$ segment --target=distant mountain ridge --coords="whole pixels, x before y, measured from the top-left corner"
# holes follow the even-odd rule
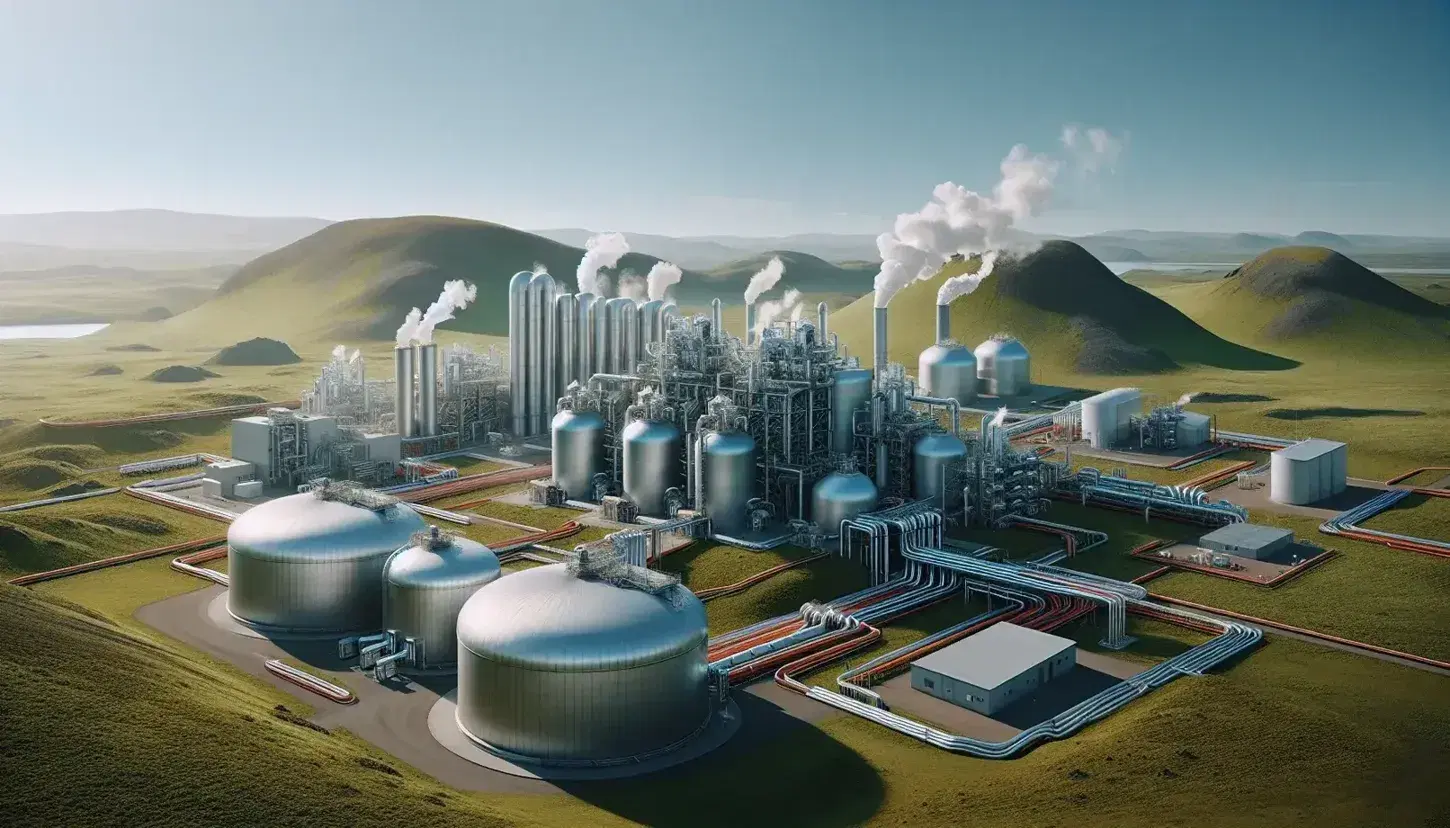
[[[192,213],[152,209],[95,212],[70,212],[0,215],[0,245],[8,244],[90,250],[135,251],[210,251],[233,250],[265,251],[278,248],[311,234],[331,224],[330,220],[307,217],[249,217]]]

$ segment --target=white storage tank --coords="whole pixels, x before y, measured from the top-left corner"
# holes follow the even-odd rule
[[[669,421],[663,420],[635,419],[623,431],[623,490],[625,495],[637,508],[640,515],[659,518],[671,517],[666,512],[665,494],[671,488],[683,487],[683,442],[679,428]]]
[[[981,393],[999,397],[1010,397],[1026,393],[1031,386],[1030,375],[1030,356],[1024,344],[1008,334],[997,334],[981,344],[974,351]]]
[[[1178,423],[1176,429],[1176,440],[1179,448],[1186,448],[1195,447],[1208,442],[1211,438],[1211,420],[1209,416],[1195,412],[1183,411],[1182,418]]]
[[[385,563],[384,628],[396,630],[419,643],[418,668],[452,667],[457,657],[456,623],[463,605],[479,589],[501,576],[501,565],[496,555],[486,546],[470,539],[444,533],[434,526],[428,532],[415,534],[410,545],[394,552]]]
[[[1141,409],[1141,393],[1135,388],[1118,388],[1084,399],[1081,404],[1082,436],[1093,448],[1107,449],[1127,443],[1131,437],[1131,417]]]
[[[949,340],[930,346],[920,354],[918,365],[918,381],[923,391],[930,396],[955,399],[960,405],[968,405],[976,398],[978,383],[976,358],[970,349]]]
[[[747,505],[754,495],[754,487],[756,472],[756,444],[754,438],[746,432],[728,430],[708,433],[703,440],[704,464],[705,514],[710,518],[713,531],[718,534],[732,534],[747,528],[749,520]]]
[[[553,418],[551,424],[553,479],[571,500],[592,501],[594,497],[594,476],[606,471],[605,421],[599,413],[592,411],[577,411],[571,408],[563,408]]]
[[[1290,505],[1307,505],[1332,496],[1345,490],[1344,467],[1335,458],[1335,453],[1344,451],[1346,444],[1316,438],[1300,442],[1273,453],[1270,459],[1270,498],[1275,502]]]

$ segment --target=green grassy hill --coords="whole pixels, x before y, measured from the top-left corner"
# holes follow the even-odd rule
[[[700,295],[706,300],[718,296],[726,303],[740,302],[750,278],[777,255],[785,266],[785,273],[776,289],[793,288],[808,294],[847,294],[858,296],[871,290],[874,277],[879,268],[879,263],[863,262],[832,263],[813,255],[792,251],[768,251],[759,255],[731,262],[704,272],[701,280],[683,282],[678,286],[682,298],[693,299]]]
[[[976,343],[1002,330],[1021,338],[1033,356],[1034,364],[1076,374],[1147,374],[1168,372],[1189,364],[1244,370],[1276,370],[1294,367],[1294,362],[1222,340],[1164,301],[1120,279],[1077,243],[1056,239],[1019,258],[1003,260],[976,291],[952,304],[953,336],[961,342]],[[936,290],[947,277],[976,268],[975,260],[950,263],[937,278],[909,285],[890,304],[889,346],[893,358],[914,366],[917,354],[934,340]],[[833,327],[855,354],[870,358],[872,297],[869,293],[835,316]]]
[[[1175,289],[1173,303],[1215,331],[1242,341],[1302,352],[1334,353],[1394,351],[1450,352],[1450,309],[1409,291],[1338,252],[1322,247],[1297,246],[1276,248],[1235,269],[1222,280]]]

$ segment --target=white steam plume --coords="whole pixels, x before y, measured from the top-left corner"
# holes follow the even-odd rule
[[[629,244],[622,233],[602,233],[590,237],[586,242],[586,251],[577,268],[577,289],[580,294],[588,293],[599,295],[598,271],[603,268],[613,268],[623,256],[629,252]]]
[[[752,304],[764,293],[772,288],[784,274],[785,266],[780,257],[776,256],[770,259],[766,266],[751,277],[744,293],[744,300],[746,304]]]
[[[540,262],[535,262],[531,271],[532,275],[538,275],[547,274],[548,270],[546,265]]]
[[[798,319],[803,307],[801,291],[794,289],[788,289],[781,300],[768,300],[759,304],[757,310],[755,333],[759,336],[761,332],[769,328],[776,320],[785,318]]]
[[[405,320],[396,332],[396,346],[401,347],[409,346],[416,338],[418,329],[422,316],[422,311],[415,306],[406,315]]]
[[[631,272],[626,272],[619,277],[618,286],[618,296],[631,299],[637,304],[643,304],[649,298],[649,286],[647,280]]]
[[[920,211],[897,215],[892,231],[881,235],[876,242],[883,262],[875,281],[875,307],[886,307],[893,296],[913,280],[932,278],[954,254],[975,255],[991,250],[1018,249],[1022,247],[1016,224],[1048,207],[1061,163],[1043,155],[1032,155],[1024,144],[1015,145],[999,165],[1001,177],[990,195],[974,192],[949,181],[934,188],[932,198]],[[1083,132],[1072,126],[1063,132],[1063,143],[1092,171],[1112,165],[1123,143],[1100,128]]]
[[[346,345],[339,344],[334,346],[331,352],[332,361],[345,361],[347,354]]]
[[[972,293],[993,271],[998,254],[996,250],[990,250],[981,254],[980,262],[975,272],[964,274],[947,279],[939,289],[937,296],[937,305],[949,304],[962,296]]]
[[[682,269],[671,262],[660,261],[653,265],[646,277],[648,285],[648,300],[664,300],[669,287],[680,282],[682,278]]]
[[[1004,424],[1008,413],[1008,408],[1004,406],[998,409],[992,421],[992,427],[999,427]]]
[[[1187,405],[1194,398],[1195,394],[1191,392],[1185,393],[1179,397],[1175,404],[1180,407]]]
[[[1126,138],[1118,138],[1101,128],[1084,128],[1074,124],[1064,127],[1061,137],[1061,142],[1066,149],[1073,154],[1080,169],[1086,173],[1096,173],[1103,170],[1113,171],[1126,143]]]

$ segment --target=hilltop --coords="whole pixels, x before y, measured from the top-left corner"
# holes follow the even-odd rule
[[[462,279],[478,285],[478,300],[441,327],[447,330],[501,336],[507,334],[506,288],[514,273],[542,265],[570,291],[583,250],[495,223],[448,217],[416,216],[339,222],[301,240],[248,262],[222,284],[213,300],[160,324],[157,329],[171,336],[220,344],[261,335],[298,343],[326,339],[389,339],[411,307],[428,307],[447,280]],[[644,275],[659,259],[632,252],[622,259],[618,270]],[[700,276],[686,273],[686,283]]]
[[[1294,362],[1239,346],[1214,335],[1165,302],[1117,277],[1078,243],[1056,239],[1021,257],[1004,259],[975,292],[956,301],[952,307],[953,336],[960,341],[974,344],[996,332],[1007,331],[1022,339],[1033,355],[1034,364],[1069,373],[1144,374],[1174,370],[1189,363],[1245,370],[1272,370],[1294,367]],[[933,340],[936,290],[947,277],[976,268],[975,260],[952,264],[934,279],[914,283],[895,296],[890,306],[891,357],[914,367],[917,354]],[[836,315],[834,326],[853,353],[869,357],[871,350],[871,315],[873,298],[870,293]]]
[[[190,213],[156,209],[132,209],[111,211],[0,215],[0,243],[88,250],[163,251],[197,251],[266,250],[295,241],[330,224],[329,220],[306,217],[251,217]]]
[[[726,302],[740,302],[751,277],[767,265],[771,258],[779,256],[785,266],[785,273],[776,289],[794,288],[808,294],[845,293],[854,297],[871,290],[874,277],[880,264],[868,262],[848,262],[834,264],[818,257],[794,251],[769,251],[708,270],[701,274],[702,280],[682,282],[679,286],[682,298],[692,298],[698,293],[708,299],[718,295]]]
[[[1175,303],[1212,328],[1244,340],[1276,344],[1310,345],[1323,350],[1366,349],[1364,353],[1403,347],[1450,349],[1450,309],[1420,296],[1371,271],[1341,253],[1324,247],[1292,246],[1270,250],[1226,275],[1222,280],[1185,289]]]

